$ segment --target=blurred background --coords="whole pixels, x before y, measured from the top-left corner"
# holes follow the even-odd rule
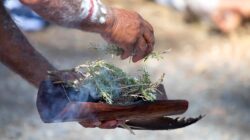
[[[205,139],[212,140],[248,140],[250,136],[250,62],[250,27],[247,23],[229,32],[222,33],[209,24],[203,22],[197,22],[187,23],[185,14],[166,5],[158,4],[154,1],[146,0],[104,0],[105,4],[137,11],[147,20],[151,23],[155,30],[156,40],[155,51],[160,52],[171,48],[171,51],[164,55],[164,59],[159,61],[155,60],[150,60],[145,63],[141,62],[134,64],[128,60],[122,61],[117,57],[113,58],[110,56],[94,50],[92,46],[102,46],[106,42],[98,35],[60,27],[52,24],[42,31],[36,32],[25,32],[25,34],[34,47],[40,52],[54,65],[60,69],[66,69],[74,67],[74,66],[98,59],[103,59],[110,63],[114,64],[132,75],[136,75],[136,70],[142,67],[147,67],[154,80],[158,79],[162,73],[166,73],[166,78],[164,82],[169,99],[187,99],[190,103],[190,108],[184,115],[188,117],[195,117],[201,114],[206,114],[206,117],[194,125],[178,130],[153,132],[155,131],[136,131],[136,135],[131,135],[127,130],[117,129],[113,130],[87,129],[82,127],[76,123],[44,124],[40,119],[35,104],[37,89],[36,89],[2,64],[0,66],[0,140],[53,140],[57,139],[64,140],[79,140],[83,139],[104,140],[152,140],[156,139],[161,140],[174,140],[172,139],[195,140]]]

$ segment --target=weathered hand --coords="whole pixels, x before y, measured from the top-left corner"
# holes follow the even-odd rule
[[[129,57],[129,56],[133,56],[133,62],[136,62],[140,60],[149,54],[153,50],[155,41],[153,27],[138,14],[138,13],[126,10],[112,8],[114,9],[110,9],[111,13],[107,18],[106,26],[105,28],[101,33],[102,37],[108,41],[119,46],[124,51],[121,57],[123,59],[125,59]]]

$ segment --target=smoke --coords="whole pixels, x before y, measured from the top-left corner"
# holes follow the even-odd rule
[[[87,83],[83,85],[80,87],[79,93],[80,95],[80,100],[84,102],[85,101],[87,100],[85,99],[84,99],[86,95],[86,94],[90,96],[88,97],[92,99],[90,100],[94,99],[92,100],[98,101],[102,98],[101,97],[96,88],[92,83]]]
[[[93,110],[87,110],[88,108],[84,106],[86,102],[104,102],[109,104],[122,105],[126,105],[133,104],[137,101],[141,101],[141,99],[131,96],[131,98],[128,94],[133,92],[138,89],[137,87],[133,89],[129,86],[133,86],[136,81],[134,78],[130,78],[121,70],[111,65],[109,65],[103,62],[96,62],[88,66],[89,71],[81,71],[81,67],[77,67],[72,71],[58,71],[49,73],[49,79],[41,83],[38,94],[37,103],[37,107],[41,117],[43,121],[48,123],[52,122],[56,122],[75,121],[84,117],[83,115],[88,115],[85,117],[95,120],[94,114],[89,113]]]
[[[90,86],[92,85],[87,86],[83,86],[80,90],[76,90],[72,88],[67,88],[60,84],[53,84],[51,80],[46,80],[41,83],[38,93],[37,102],[37,106],[41,119],[46,123],[64,122],[67,121],[75,121],[79,118],[80,114],[79,114],[84,106],[81,106],[80,102],[98,102],[98,98],[92,94],[96,93],[94,91],[94,87]],[[75,106],[70,103],[76,103]],[[95,118],[93,114],[92,118]],[[71,104],[73,106],[68,106]],[[86,112],[89,110],[85,110]]]

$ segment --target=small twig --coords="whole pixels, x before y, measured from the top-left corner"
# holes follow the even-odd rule
[[[136,85],[131,85],[119,88],[121,89],[125,89],[129,88],[134,87],[146,86],[150,86],[150,84],[140,84]]]
[[[127,129],[131,134],[135,135],[134,131],[125,123],[123,122],[124,123],[119,123],[119,125],[125,129]]]
[[[71,101],[71,100],[67,94],[66,90],[63,84],[61,84],[62,87],[64,91],[64,93],[67,98],[70,103]]]
[[[166,94],[156,88],[155,89],[156,91],[161,94],[163,95]]]

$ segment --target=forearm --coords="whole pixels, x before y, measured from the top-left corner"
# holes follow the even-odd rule
[[[46,78],[47,72],[49,70],[54,70],[54,67],[39,53],[33,48],[9,16],[3,7],[0,2],[0,61],[17,73],[32,84],[37,87],[39,86],[40,82]]]
[[[77,28],[81,30],[99,33],[104,39],[110,43],[115,44],[124,50],[121,56],[122,59],[125,59],[133,55],[133,62],[137,62],[146,56],[153,51],[155,41],[154,36],[154,31],[152,26],[137,13],[129,10],[114,8],[108,8],[101,3],[100,0],[20,0],[25,4],[34,10],[43,17],[47,19],[60,25],[66,26],[68,27]],[[136,51],[136,54],[131,53]]]
[[[108,8],[103,4],[102,4],[100,0],[21,0],[21,2],[22,2],[31,8],[35,11],[40,15],[50,21],[63,26],[75,28],[81,28],[79,29],[90,31],[97,32],[103,28],[105,26],[108,14]]]

